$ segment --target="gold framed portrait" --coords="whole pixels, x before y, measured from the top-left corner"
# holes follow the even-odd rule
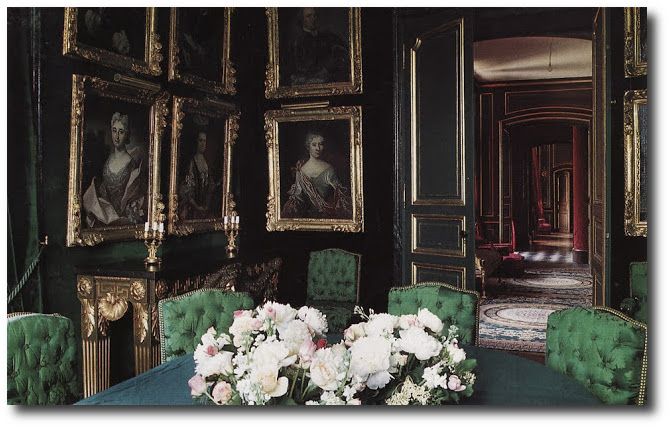
[[[265,134],[269,163],[269,192],[266,217],[268,231],[294,231],[298,230],[317,231],[363,232],[364,228],[362,143],[361,126],[362,108],[358,106],[340,107],[313,107],[266,111],[265,116]]]
[[[231,17],[233,9],[228,7],[220,8],[176,8],[171,8],[168,74],[168,80],[177,81],[217,94],[228,94],[232,95],[236,93],[235,82],[236,84],[235,69],[230,57],[231,47]]]
[[[625,231],[626,236],[647,236],[648,196],[648,173],[647,168],[648,160],[648,124],[647,89],[627,91],[624,96],[624,155],[625,209],[624,213]]]
[[[235,204],[231,189],[232,154],[238,131],[239,111],[232,105],[211,100],[200,100],[175,96],[173,100],[173,109],[170,172],[168,227],[168,233],[181,236],[201,232],[216,230],[224,230],[224,216],[231,214]]]
[[[268,61],[266,69],[265,92],[267,98],[283,98],[351,94],[362,93],[363,88],[362,75],[360,8],[266,8],[268,27]]]
[[[625,77],[632,77],[643,76],[647,74],[647,57],[648,53],[647,38],[647,8],[633,7],[624,8],[625,20]]]
[[[74,8],[66,7],[64,13],[63,54],[84,59],[105,66],[156,76],[161,74],[162,48],[156,28],[156,11],[154,7],[136,8],[116,8],[112,7],[84,8]]]
[[[157,85],[137,79],[121,78],[114,82],[88,76],[73,74],[72,79],[69,174],[66,246],[90,246],[105,242],[137,239],[142,232],[145,221],[162,222],[162,203],[160,194],[159,165],[161,141],[166,123],[169,95]]]

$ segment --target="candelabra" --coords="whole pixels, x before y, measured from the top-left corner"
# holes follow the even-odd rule
[[[145,245],[148,251],[148,256],[144,259],[147,270],[154,271],[160,266],[161,260],[157,255],[158,249],[162,242],[164,234],[164,226],[163,222],[155,222],[150,226],[149,222],[146,221],[143,236]]]
[[[233,211],[231,216],[224,216],[224,231],[226,235],[228,240],[228,244],[226,248],[226,255],[228,258],[232,258],[236,257],[237,250],[236,245],[236,240],[239,233],[239,216]]]

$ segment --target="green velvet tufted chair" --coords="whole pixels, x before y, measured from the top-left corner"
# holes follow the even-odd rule
[[[359,301],[359,290],[361,255],[338,249],[326,249],[319,251],[314,251],[310,253],[307,278],[307,296],[306,305],[315,307],[326,315],[330,333],[340,333],[347,327],[352,316],[354,307]]]
[[[644,404],[647,372],[647,326],[617,311],[607,307],[584,308],[576,307],[553,312],[548,318],[546,337],[546,365],[577,380],[605,404]]]
[[[254,303],[252,298],[248,293],[235,292],[213,289],[201,289],[158,301],[159,326],[161,353],[161,361],[165,362],[177,357],[194,351],[200,341],[202,335],[212,326],[220,333],[228,333],[228,329],[232,324],[234,311],[241,309],[254,309]]]
[[[30,405],[55,405],[70,404],[81,398],[77,364],[77,345],[72,320],[57,314],[17,313],[8,315],[7,332],[7,404]]]
[[[646,323],[647,321],[647,297],[648,293],[647,274],[647,262],[631,262],[629,268],[630,275],[629,278],[630,293],[631,297],[624,299],[621,303],[620,308],[623,312],[637,320]]]
[[[444,332],[445,336],[449,326],[456,325],[459,329],[459,342],[466,344],[478,344],[479,295],[476,291],[464,290],[441,282],[424,282],[409,286],[392,288],[388,294],[388,312],[393,315],[416,314],[419,309],[426,308],[439,317],[444,323]]]

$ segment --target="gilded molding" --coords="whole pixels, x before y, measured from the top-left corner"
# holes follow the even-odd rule
[[[85,107],[85,100],[88,94],[103,98],[148,106],[151,141],[148,145],[149,161],[149,183],[146,196],[148,201],[153,201],[155,197],[154,193],[159,191],[159,176],[160,144],[166,123],[168,93],[160,91],[160,87],[149,83],[145,85],[138,79],[122,79],[118,82],[107,81],[94,77],[72,74],[72,90],[70,136],[70,146],[66,240],[66,246],[93,246],[103,242],[138,239],[136,233],[142,231],[142,225],[104,226],[91,229],[82,227],[83,216],[81,200],[82,190],[82,156],[84,149],[84,133],[86,116]],[[153,218],[153,204],[149,202],[147,218]]]
[[[362,139],[361,127],[362,107],[358,106],[346,106],[344,107],[334,107],[297,110],[270,110],[265,113],[265,130],[266,146],[268,150],[269,174],[269,193],[267,202],[266,227],[267,231],[296,231],[300,230],[329,231],[353,233],[364,231]],[[342,219],[296,218],[287,219],[281,218],[280,196],[279,123],[309,121],[333,121],[336,120],[350,120],[350,178],[352,198],[352,218]]]
[[[156,8],[146,7],[144,60],[142,60],[103,49],[86,45],[78,42],[77,37],[78,27],[77,8],[66,7],[64,13],[63,48],[63,55],[77,57],[101,65],[134,72],[157,76],[161,74],[162,48],[156,28]]]
[[[134,335],[135,341],[139,343],[143,343],[148,335],[149,328],[148,319],[149,321],[149,316],[146,304],[141,303],[133,302],[133,313],[134,331]]]
[[[280,73],[279,31],[278,12],[277,8],[266,8],[266,13],[268,29],[268,61],[266,67],[265,90],[266,98],[289,98],[315,96],[325,96],[349,94],[359,94],[363,92],[361,41],[361,19],[360,8],[349,8],[349,58],[351,79],[347,82],[336,82],[313,84],[307,84],[291,86],[282,86],[279,81]]]
[[[625,200],[624,211],[624,227],[626,236],[647,236],[647,221],[641,219],[641,193],[644,189],[641,189],[641,147],[639,119],[639,106],[647,103],[647,90],[625,91],[624,98],[624,195]]]
[[[90,298],[92,294],[93,288],[92,282],[89,278],[85,277],[79,277],[77,284],[77,290],[79,298]]]
[[[135,280],[131,282],[130,289],[130,297],[135,301],[143,301],[146,296],[146,286],[144,281]]]
[[[645,76],[647,73],[647,61],[642,59],[641,20],[640,7],[626,7],[624,10],[625,32],[624,52],[625,76],[630,77]]]
[[[168,196],[168,233],[172,235],[181,236],[202,232],[224,230],[224,216],[229,215],[234,208],[234,202],[231,207],[232,160],[233,147],[238,136],[240,113],[234,105],[213,100],[200,100],[175,96],[173,102],[172,132],[170,166],[170,182]],[[179,180],[180,162],[182,162],[181,145],[183,123],[186,113],[198,114],[216,120],[225,120],[225,132],[223,144],[222,193],[222,211],[220,215],[205,219],[182,219],[179,215]]]
[[[81,305],[81,324],[82,334],[84,338],[88,338],[92,335],[96,328],[95,315],[95,309],[90,299],[80,299]]]

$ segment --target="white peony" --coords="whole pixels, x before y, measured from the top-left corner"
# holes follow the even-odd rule
[[[310,371],[311,381],[316,385],[325,391],[335,391],[338,387],[338,365],[337,356],[333,354],[331,348],[323,348],[316,351],[310,365]]]
[[[234,368],[232,363],[233,353],[231,352],[224,351],[218,353],[211,357],[202,359],[202,360],[196,362],[196,373],[204,377],[221,374],[232,374]]]
[[[401,315],[398,320],[398,325],[400,329],[407,329],[414,326],[423,327],[420,322],[418,316],[413,314],[408,314],[410,315]]]
[[[387,371],[380,371],[370,375],[367,380],[367,384],[368,388],[374,390],[382,388],[387,385],[391,378],[391,374]]]
[[[408,329],[400,331],[400,338],[397,343],[401,350],[405,352],[415,354],[416,358],[423,361],[440,354],[442,347],[441,343],[422,329],[418,327],[412,327]]]
[[[389,370],[390,373],[394,373],[398,372],[399,368],[404,366],[407,362],[408,356],[399,352],[392,352],[390,360],[390,364],[391,366]]]
[[[390,365],[391,345],[390,341],[380,336],[375,336],[371,337],[362,337],[352,344],[350,351],[350,375],[353,377],[357,376],[365,380],[370,375],[382,371],[388,371]]]
[[[435,315],[426,308],[423,308],[419,310],[417,317],[418,319],[423,325],[431,330],[435,333],[440,334],[443,328],[443,322]]]
[[[275,314],[274,320],[276,324],[279,331],[282,331],[289,323],[295,319],[297,312],[294,308],[289,305],[273,302],[273,307]]]
[[[237,348],[243,345],[245,337],[252,333],[254,331],[259,331],[263,323],[260,319],[251,317],[251,311],[240,311],[240,314],[235,316],[232,324],[229,329],[229,333],[233,335],[233,343]]]
[[[302,345],[307,341],[312,341],[312,335],[307,324],[303,321],[294,319],[286,324],[286,327],[281,330],[279,335],[280,339],[284,342],[289,351],[289,355],[297,355]]]
[[[318,309],[312,307],[302,306],[298,311],[297,316],[302,320],[309,326],[311,330],[317,334],[321,335],[325,334],[328,330],[327,320],[325,315],[321,313]]]
[[[457,341],[454,340],[446,346],[448,352],[450,356],[452,363],[456,364],[466,359],[466,354],[464,350],[457,345]]]
[[[365,331],[366,335],[370,336],[374,336],[387,335],[392,334],[394,330],[398,324],[398,316],[392,315],[385,313],[371,315],[369,321],[365,325]]]
[[[316,345],[311,339],[307,339],[301,346],[298,353],[299,360],[302,368],[308,368],[310,364],[317,349]]]
[[[297,355],[289,355],[289,350],[283,342],[277,341],[268,341],[260,343],[253,353],[252,361],[253,360],[252,366],[256,367],[261,366],[275,365],[277,368],[289,366],[297,359]]]
[[[344,332],[344,340],[346,345],[350,346],[353,342],[362,337],[365,336],[365,323],[358,323],[349,326]]]
[[[263,393],[268,395],[271,397],[278,397],[286,394],[288,387],[288,377],[278,377],[278,367],[274,365],[264,365],[262,366],[258,366],[253,369],[250,375],[250,380],[254,383],[258,385]]]

